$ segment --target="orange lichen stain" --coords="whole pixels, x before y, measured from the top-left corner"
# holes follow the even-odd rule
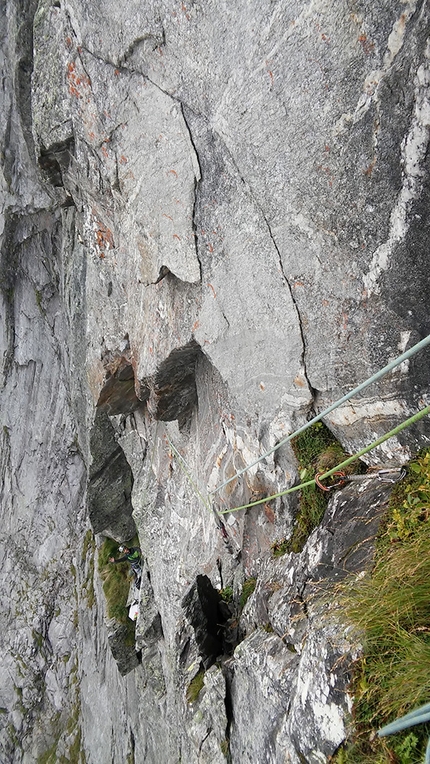
[[[341,325],[343,330],[346,330],[348,323],[348,317],[346,313],[344,312],[342,312],[342,325]]]
[[[114,240],[112,232],[109,228],[96,217],[95,211],[93,211],[93,214],[95,222],[95,228],[96,240],[97,246],[99,250],[99,255],[100,259],[104,259],[107,251],[114,248]]]
[[[304,282],[299,280],[295,280],[293,284],[294,288],[300,287],[304,286]]]
[[[294,384],[299,387],[304,387],[305,385],[305,381],[302,376],[298,375],[297,375],[294,380]]]
[[[165,213],[162,213],[163,216],[168,219],[172,221],[173,223],[173,218],[169,215]]]
[[[207,246],[208,251],[211,253],[213,253],[214,249],[213,245],[210,243],[208,243]]]
[[[407,21],[407,15],[404,11],[400,16],[398,24],[398,28],[402,33],[403,31]]]
[[[371,79],[367,80],[364,87],[364,91],[369,95],[373,95],[375,89],[378,85],[378,80],[376,79]]]
[[[372,160],[368,166],[364,171],[364,175],[367,177],[369,177],[371,176],[377,160],[375,155]]]
[[[173,169],[170,170],[166,173],[168,174],[172,174],[176,177],[178,177],[177,172]]]
[[[269,505],[268,503],[264,503],[264,512],[266,517],[269,522],[273,524],[275,521],[275,514],[273,510]]]
[[[200,324],[199,320],[196,320],[193,325],[192,328],[192,332],[196,331],[199,328]]]
[[[79,76],[76,70],[76,66],[74,62],[69,62],[67,66],[67,77],[69,89],[70,94],[78,98],[82,99],[85,95],[80,91],[91,87],[91,82],[89,78],[85,76]]]
[[[102,144],[101,149],[103,154],[105,158],[107,158],[109,154],[105,144]]]
[[[173,238],[175,238],[179,241],[181,241],[181,239],[179,235],[175,234],[173,234]]]
[[[120,70],[116,68],[114,71],[114,76],[118,77],[119,75],[120,77]]]
[[[128,162],[127,158],[123,155],[121,155],[120,158],[119,162],[123,165],[127,163]]]
[[[263,382],[260,382],[259,386],[262,391],[266,390],[265,389],[265,386]]]
[[[321,39],[324,41],[329,42],[330,40],[329,36],[324,33],[321,34]]]
[[[322,301],[322,305],[325,307],[327,307],[329,305],[329,301],[327,299],[323,299]]]
[[[369,54],[374,51],[375,45],[373,42],[369,41],[366,35],[362,34],[358,37],[358,41],[362,47],[363,50],[366,55],[370,55]]]
[[[211,288],[209,289],[211,289],[213,293],[213,297],[216,298],[216,292],[212,284],[208,282],[207,286]]]
[[[65,43],[69,50],[72,45],[72,41],[69,35],[67,38],[66,36]]]
[[[326,152],[330,152],[330,146],[326,144],[325,143],[324,149]]]

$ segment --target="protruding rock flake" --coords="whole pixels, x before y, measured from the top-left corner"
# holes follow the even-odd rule
[[[372,480],[337,486],[323,516],[298,551],[287,551],[300,518],[300,492],[284,494],[311,476],[298,462],[289,436],[429,334],[429,268],[430,9],[425,0],[350,3],[325,0],[272,1],[86,0],[7,1],[0,26],[0,381],[0,569],[0,763],[72,761],[82,764],[186,764],[327,763],[350,733],[352,702],[349,672],[364,648],[337,608],[339,583],[347,576],[364,576],[373,562],[375,538],[393,486]],[[355,454],[428,404],[429,351],[426,347],[323,418],[346,453]],[[363,456],[369,466],[402,466],[430,442],[428,416]],[[128,548],[140,550],[140,564],[126,557]]]

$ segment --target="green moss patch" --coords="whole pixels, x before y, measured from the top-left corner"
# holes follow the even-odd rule
[[[242,610],[251,595],[254,592],[256,585],[257,580],[254,576],[245,580],[243,585],[241,594],[239,602],[240,608]]]
[[[130,588],[130,567],[128,563],[118,564],[109,563],[109,558],[117,556],[118,552],[118,542],[106,537],[99,551],[99,572],[103,582],[103,591],[106,599],[107,607],[107,614],[109,618],[113,618],[121,623],[127,623],[128,613],[126,605]]]
[[[200,669],[198,673],[194,677],[191,681],[187,689],[186,696],[187,702],[191,704],[197,700],[203,687],[204,683],[204,679],[205,673],[204,669]]]
[[[313,479],[316,474],[328,471],[347,458],[347,454],[331,432],[322,422],[318,422],[290,441],[299,466],[300,481],[305,482]],[[327,507],[330,494],[321,490],[317,485],[311,485],[301,489],[299,497],[299,506],[291,538],[287,540],[282,540],[272,547],[275,557],[288,552],[301,552],[310,534],[320,523]],[[350,472],[359,471],[361,467],[361,463],[350,465]],[[324,482],[328,486],[336,480],[328,479]]]

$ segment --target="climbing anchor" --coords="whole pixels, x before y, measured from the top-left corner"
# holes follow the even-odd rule
[[[329,486],[325,486],[321,481],[324,473],[319,473],[315,475],[315,483],[323,491],[327,492],[337,487],[343,487],[346,482],[363,482],[369,479],[378,479],[380,482],[393,484],[399,482],[406,474],[406,469],[403,467],[397,467],[393,468],[382,468],[374,472],[363,474],[353,474],[349,475],[342,471],[333,472],[333,477],[339,478],[336,482]]]

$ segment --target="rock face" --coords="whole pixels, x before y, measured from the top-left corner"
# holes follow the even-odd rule
[[[430,77],[429,7],[425,0],[338,2],[307,2],[132,0],[123,5],[104,0],[10,0],[1,8],[0,170],[1,544],[0,757],[5,764],[29,764],[35,761],[138,762],[326,762],[346,736],[348,667],[358,651],[332,604],[339,573],[358,572],[371,561],[371,541],[389,489],[342,489],[300,554],[273,559],[271,544],[291,534],[298,500],[283,498],[237,513],[217,514],[292,485],[299,478],[291,447],[284,446],[214,493],[209,493],[305,422],[430,332],[428,290]],[[355,452],[428,403],[429,353],[423,351],[325,419],[346,449]],[[145,560],[134,646],[110,621],[97,565],[103,536],[129,542],[137,532]],[[402,463],[430,440],[430,425],[424,420],[368,454],[369,463]],[[240,593],[245,579],[256,578],[255,590],[241,612]],[[202,689],[191,699],[190,683],[204,669]],[[220,601],[220,589],[232,589],[232,604]]]

